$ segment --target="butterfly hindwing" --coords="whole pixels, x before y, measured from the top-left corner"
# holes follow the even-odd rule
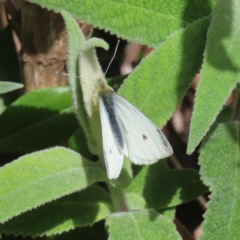
[[[108,113],[105,105],[104,104],[103,100],[100,96],[99,100],[100,106],[100,112],[102,131],[103,147],[105,163],[106,165],[108,177],[110,179],[114,179],[118,177],[121,171],[123,164],[124,157],[123,155],[123,151],[119,146],[113,134]]]

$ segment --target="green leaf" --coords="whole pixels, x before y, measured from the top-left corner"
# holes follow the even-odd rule
[[[147,182],[143,190],[143,195],[146,200],[148,206],[154,208],[158,209],[172,207],[195,199],[199,196],[207,192],[208,188],[204,186],[197,171],[192,169],[180,169],[178,170],[171,170],[152,176],[151,180]]]
[[[106,191],[98,187],[90,187],[80,192],[74,193],[70,195],[46,204],[36,209],[27,212],[6,222],[0,226],[0,233],[13,234],[16,236],[20,235],[25,236],[31,235],[33,237],[48,235],[59,234],[63,232],[68,231],[77,227],[90,226],[102,219],[106,218],[112,209],[110,196]]]
[[[7,81],[3,82],[0,81],[0,94],[5,93],[16,90],[17,89],[22,88],[24,85],[18,83],[6,82]]]
[[[131,0],[127,1],[90,0],[72,0],[70,5],[63,0],[31,0],[31,2],[37,3],[44,7],[58,11],[64,9],[82,20],[92,24],[97,27],[104,29],[125,39],[155,47],[173,32],[200,18],[209,15],[216,0],[204,1],[192,0],[191,2],[174,0],[170,3],[164,0],[154,1],[156,0],[142,1]]]
[[[128,209],[133,210],[141,210],[147,208],[147,206],[146,201],[142,195],[143,194],[141,194],[134,192],[129,192],[125,193],[125,200],[127,204]]]
[[[89,161],[84,161],[79,154],[65,148],[56,147],[47,150],[41,151],[26,155],[11,163],[5,166],[0,169],[0,210],[0,222],[2,223],[10,219],[15,216],[44,204],[45,203],[85,188],[97,181],[106,181],[106,173],[103,169],[98,168],[96,164]]]
[[[146,166],[141,166],[133,165],[134,175],[134,177],[132,181],[130,186],[126,189],[129,193],[133,192],[138,194],[143,191],[143,189],[146,183],[151,177],[150,173],[153,175],[160,174],[165,171],[169,171],[166,161],[162,160],[152,165]]]
[[[109,48],[108,44],[102,39],[93,37],[94,38],[91,38],[85,42],[84,42],[82,50],[83,52],[87,52],[86,51],[94,49],[95,52],[95,47],[100,47],[106,49],[104,50],[108,50]],[[91,66],[95,71],[99,69],[96,69],[100,67],[96,66],[93,66],[95,65]],[[96,59],[97,62],[99,65],[98,60],[98,59]],[[90,59],[94,61],[95,61],[95,59]],[[91,63],[93,64],[92,61]]]
[[[204,234],[201,239],[203,240],[216,239],[237,239],[240,235],[239,221],[240,211],[240,197],[239,199],[240,191],[240,157],[239,152],[240,140],[239,142],[240,127],[239,123],[232,122],[225,124],[219,124],[213,133],[205,140],[201,149],[200,160],[200,173],[205,184],[210,187],[211,193],[210,200],[207,206],[208,209],[204,216],[205,220],[203,227]]]
[[[172,35],[168,39],[145,58],[125,81],[125,82],[118,92],[123,96],[128,99],[131,103],[137,107],[159,126],[163,126],[171,116],[182,99],[194,76],[198,71],[201,65],[202,57],[205,45],[205,38],[209,23],[210,18],[205,18],[194,23]]]
[[[25,94],[17,100],[9,107],[8,107],[0,117],[0,152],[22,153],[26,153],[52,146],[61,143],[69,138],[78,127],[76,119],[73,113],[70,96],[69,88],[65,87],[59,87],[57,88],[41,89]]]
[[[48,238],[50,240],[61,240],[78,239],[80,235],[82,239],[93,240],[107,240],[108,238],[105,228],[104,223],[104,221],[101,221],[94,224],[94,225],[90,227],[76,228],[75,229],[65,233]]]
[[[217,3],[213,13],[213,18],[208,33],[204,64],[203,63],[201,78],[197,88],[197,92],[196,97],[193,115],[191,122],[190,134],[187,152],[191,154],[205,135],[221,110],[222,106],[226,101],[232,90],[236,85],[240,77],[240,57],[236,53],[240,51],[240,33],[238,29],[239,25],[240,11],[240,1],[236,0],[229,1],[223,0],[219,0]]]
[[[161,239],[172,240],[181,239],[180,235],[177,232],[174,225],[169,218],[159,214],[153,210],[144,210],[140,211],[124,212],[110,215],[107,219],[106,223],[109,227],[109,240],[140,240],[138,239],[145,240],[157,240]]]
[[[162,209],[158,211],[159,213],[167,217],[173,221],[175,217],[176,212],[176,208],[174,207],[172,208]]]
[[[97,112],[98,119],[98,123],[95,129],[93,131],[91,124],[92,122],[87,113],[85,109],[86,105],[83,100],[82,90],[79,79],[75,77],[80,75],[83,80],[93,80],[90,77],[82,76],[81,71],[86,66],[90,75],[91,74],[92,66],[88,61],[82,61],[84,53],[82,50],[85,48],[90,47],[92,42],[96,41],[102,43],[103,43],[103,40],[91,40],[88,44],[85,40],[84,36],[75,20],[71,16],[67,11],[61,11],[62,15],[65,21],[68,33],[68,56],[67,63],[69,75],[69,81],[74,110],[78,120],[84,131],[90,151],[94,154],[99,154],[99,143],[96,139],[96,133],[100,131],[100,120],[99,115]],[[99,65],[98,62],[94,61]],[[85,63],[84,67],[82,65]]]
[[[129,202],[129,207],[133,207],[130,209],[138,209],[143,205],[141,198],[145,198],[145,206],[149,208],[161,209],[173,207],[180,204],[190,201],[207,192],[208,188],[204,186],[201,180],[197,171],[192,169],[170,170],[166,168],[164,161],[160,161],[154,165],[148,166],[143,168],[133,180],[131,185],[127,189],[127,198]],[[139,199],[140,202],[135,202],[140,205],[136,206],[131,202],[135,199]],[[133,194],[136,195],[132,198]]]
[[[221,123],[225,123],[233,120],[234,114],[235,113],[234,109],[228,106],[224,106],[220,113],[217,117],[216,121],[215,121],[213,126],[214,128],[217,124]]]
[[[80,126],[79,129],[69,138],[68,145],[69,148],[81,154],[81,156],[85,158],[90,160],[93,159],[93,156],[89,150],[87,143],[85,134],[84,133],[82,128]]]
[[[95,47],[101,47],[107,50],[108,46],[106,42],[101,39],[97,38],[91,38],[83,44],[83,46],[80,57],[80,71],[81,83],[84,101],[84,105],[88,115],[90,117],[89,121],[95,121],[95,119],[94,114],[95,114],[99,117],[99,113],[97,110],[97,106],[95,107],[96,104],[93,104],[94,100],[92,99],[98,98],[98,95],[96,95],[96,91],[97,83],[98,79],[103,79],[105,78],[100,65],[97,58],[95,50]]]
[[[144,209],[148,207],[145,199],[142,193],[143,193],[143,189],[145,184],[146,183],[149,169],[150,166],[146,166],[132,165],[134,176],[132,180],[131,185],[126,187],[125,192],[125,200],[127,204],[128,209],[133,210],[139,210]],[[165,161],[159,161],[158,163],[153,165],[154,166],[158,166],[153,168],[151,169],[154,170],[154,169],[158,172],[164,171],[168,170],[168,167]]]
[[[80,82],[79,79],[76,79],[76,76],[79,76],[79,54],[85,41],[84,37],[75,19],[73,19],[69,13],[65,11],[62,11],[61,13],[64,19],[66,26],[68,34],[68,53],[67,66],[69,75],[68,78],[69,83],[70,87],[72,100],[75,113],[77,117],[77,118],[83,127],[88,132],[89,125],[87,120],[87,116],[86,112],[84,108],[84,103],[82,98]]]

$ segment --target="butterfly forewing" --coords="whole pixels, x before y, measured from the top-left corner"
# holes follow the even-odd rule
[[[155,162],[159,159],[167,157],[172,154],[172,149],[170,145],[161,130],[142,113],[138,110],[126,100],[117,94],[113,94],[112,98],[114,103],[116,115],[121,122],[123,126],[123,133],[127,146],[128,154],[131,161],[136,164],[151,164]]]

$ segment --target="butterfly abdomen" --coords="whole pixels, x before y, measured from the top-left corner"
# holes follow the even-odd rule
[[[103,93],[99,96],[102,101],[108,115],[108,117],[111,129],[116,140],[120,148],[123,149],[124,147],[124,142],[123,135],[120,128],[119,123],[114,110],[114,103],[112,97],[112,92],[110,91],[108,91]]]

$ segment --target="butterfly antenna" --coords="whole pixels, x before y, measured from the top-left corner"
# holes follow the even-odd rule
[[[115,48],[114,54],[109,64],[108,65],[108,66],[104,74],[106,77],[106,74],[112,62],[115,57],[117,50],[120,42],[119,38],[118,40]]]
[[[56,71],[57,74],[60,74],[66,76],[70,76],[68,73],[60,71]],[[79,76],[75,76],[73,77],[80,78]]]

